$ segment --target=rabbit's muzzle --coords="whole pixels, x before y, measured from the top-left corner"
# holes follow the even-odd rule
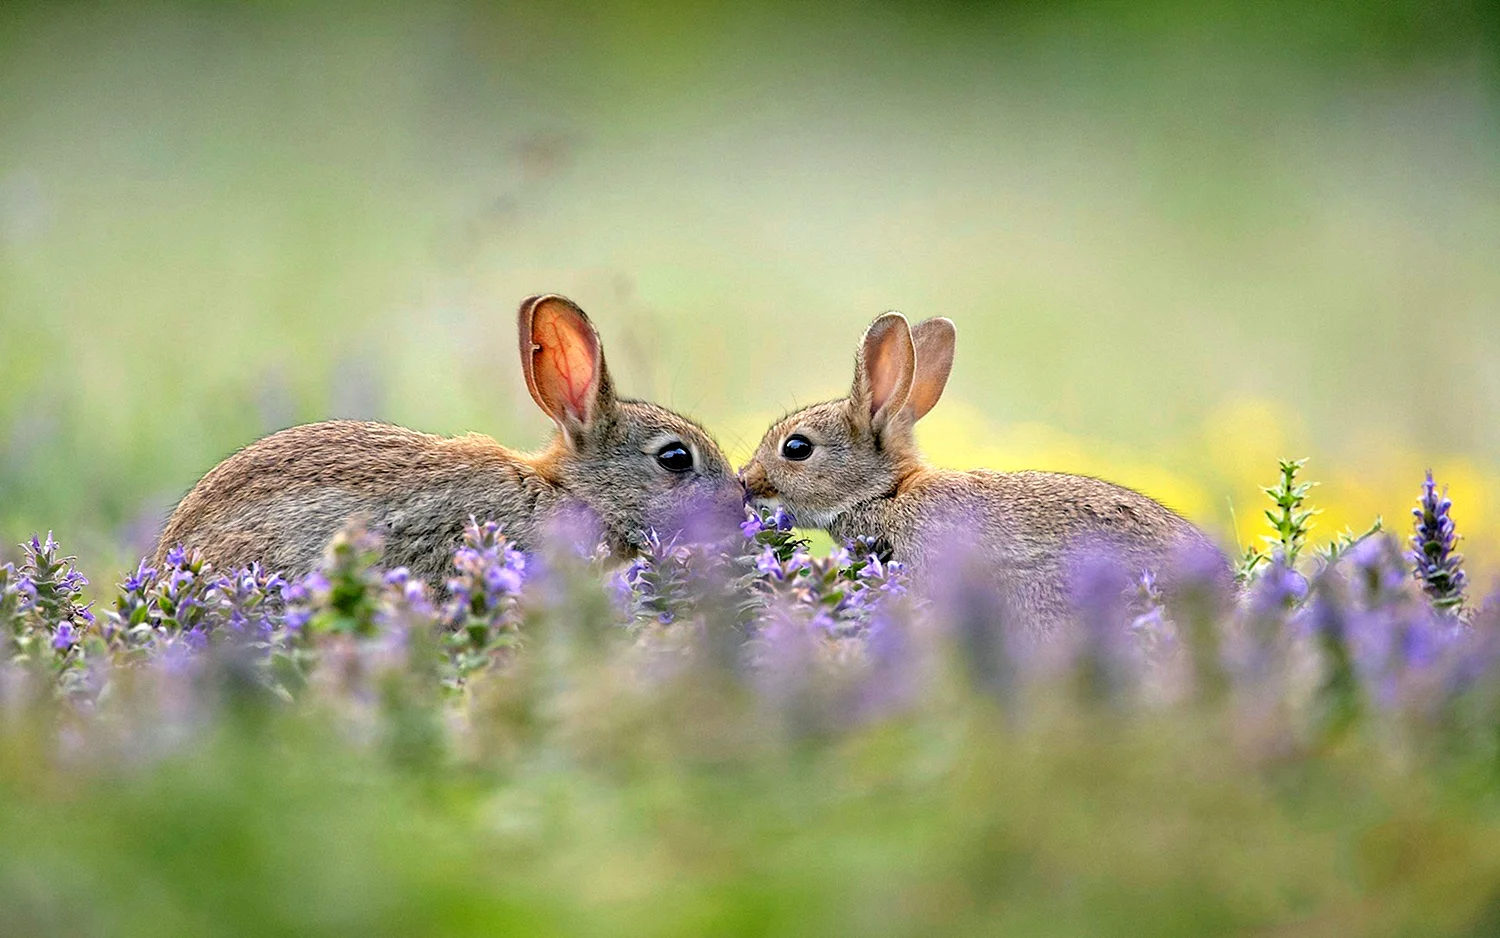
[[[744,488],[749,501],[778,499],[781,493],[771,484],[764,469],[759,462],[752,462],[741,470],[739,474],[739,481]]]

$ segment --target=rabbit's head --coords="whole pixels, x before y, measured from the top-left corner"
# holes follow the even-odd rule
[[[668,534],[692,524],[720,526],[743,517],[743,492],[719,448],[705,430],[687,418],[654,404],[617,397],[604,358],[599,336],[583,310],[562,296],[531,296],[519,306],[518,328],[522,369],[531,396],[559,430],[551,447],[538,459],[538,468],[564,490],[569,501],[582,506],[602,524],[609,542],[620,553],[642,545],[648,530]]]
[[[901,480],[921,467],[913,432],[914,424],[938,402],[951,370],[956,334],[951,320],[931,318],[912,328],[901,314],[892,312],[877,318],[866,331],[856,357],[854,381],[848,398],[809,406],[780,420],[766,433],[740,478],[756,505],[782,504],[803,527],[828,527],[838,515],[860,503],[894,492]]]

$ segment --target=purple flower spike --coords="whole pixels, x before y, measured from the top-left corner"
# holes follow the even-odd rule
[[[1429,469],[1418,505],[1413,511],[1416,521],[1410,557],[1414,567],[1414,573],[1436,609],[1442,612],[1455,612],[1463,605],[1466,577],[1462,567],[1463,557],[1455,549],[1458,538],[1450,512],[1452,505],[1445,487],[1442,493],[1438,493],[1433,474]]]

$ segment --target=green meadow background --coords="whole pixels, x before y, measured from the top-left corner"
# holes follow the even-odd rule
[[[922,426],[927,452],[942,465],[1061,468],[1107,475],[1166,499],[1231,542],[1250,539],[1276,456],[1312,456],[1323,534],[1382,515],[1403,527],[1425,467],[1451,484],[1476,575],[1500,566],[1500,14],[1487,2],[1155,3],[459,3],[7,3],[0,7],[0,539],[52,528],[98,580],[146,550],[171,504],[223,455],[280,426],[336,416],[378,418],[437,432],[484,431],[509,444],[536,445],[548,430],[516,371],[512,311],[527,293],[566,292],[594,315],[621,387],[697,416],[741,459],[773,416],[844,389],[861,328],[884,309],[954,318],[961,340],[949,396]]]

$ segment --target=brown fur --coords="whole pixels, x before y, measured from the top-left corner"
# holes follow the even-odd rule
[[[1106,548],[1134,569],[1163,571],[1184,546],[1214,550],[1204,533],[1165,506],[1137,492],[1096,478],[1048,472],[947,471],[926,466],[915,445],[914,423],[937,403],[951,367],[955,335],[950,321],[930,319],[912,329],[898,313],[880,316],[867,332],[856,358],[855,379],[849,398],[812,405],[782,419],[769,430],[740,476],[750,496],[760,504],[781,503],[803,525],[825,529],[835,538],[873,537],[927,585],[943,572],[944,558],[975,562],[990,571],[1010,607],[1041,633],[1052,632],[1071,615],[1067,564],[1077,549]],[[815,446],[809,459],[799,462],[781,456],[782,443],[793,434],[805,435]]]
[[[595,332],[584,313],[564,298],[549,296],[528,298],[518,314],[523,371],[534,397],[560,428],[549,446],[537,454],[519,453],[477,434],[450,439],[376,422],[332,421],[289,428],[265,437],[224,460],[204,477],[176,507],[157,545],[157,564],[174,544],[196,549],[221,570],[256,562],[291,576],[311,571],[336,531],[357,520],[384,538],[386,567],[405,566],[428,583],[442,585],[468,517],[501,522],[504,532],[523,549],[535,548],[547,522],[566,508],[582,508],[598,519],[613,550],[623,555],[642,542],[645,530],[681,521],[684,512],[706,502],[727,515],[737,515],[742,494],[715,442],[700,426],[662,407],[615,397]],[[693,470],[677,475],[656,464],[655,452],[667,441],[680,441],[695,453]]]

